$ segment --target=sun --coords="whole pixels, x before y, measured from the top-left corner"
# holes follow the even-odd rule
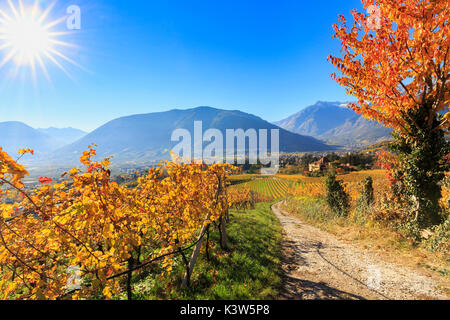
[[[0,69],[9,63],[14,63],[17,68],[28,67],[36,74],[36,65],[38,65],[48,78],[46,62],[50,62],[66,73],[68,74],[60,61],[61,59],[72,64],[78,65],[61,52],[60,48],[73,46],[72,44],[59,40],[60,37],[69,34],[69,32],[57,32],[54,28],[65,20],[65,17],[55,20],[48,21],[53,4],[44,9],[40,8],[38,0],[35,0],[34,5],[27,7],[24,6],[22,0],[18,0],[15,6],[12,0],[8,0],[9,8],[9,12],[0,8],[0,54],[3,53],[3,57],[0,60]]]
[[[48,52],[51,47],[50,37],[49,33],[39,21],[26,17],[20,17],[19,19],[7,22],[5,26],[3,35],[6,42],[4,47],[11,47],[11,52],[13,52],[16,58],[16,62],[20,64],[25,64],[32,65],[37,58]]]

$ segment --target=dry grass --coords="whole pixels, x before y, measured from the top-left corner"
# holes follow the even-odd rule
[[[363,170],[365,171],[360,171],[348,173],[349,174],[339,175],[337,178],[345,182],[352,182],[364,180],[366,177],[371,176],[374,180],[379,179],[385,179],[385,170]],[[309,183],[317,183],[325,181],[325,177],[309,177],[302,175],[277,175],[278,177],[293,181]]]
[[[364,171],[360,171],[338,176],[337,179],[343,181],[346,189],[351,198],[353,207],[355,206],[357,200],[360,196],[362,189],[361,183],[369,176],[373,178],[373,185],[376,196],[378,198],[387,190],[388,182],[386,178],[384,170],[368,170]],[[289,192],[292,196],[299,197],[324,198],[326,194],[326,190],[324,182],[325,177],[308,177],[296,175],[297,176],[289,176],[282,175],[278,176],[285,179],[298,182],[292,187]]]
[[[260,175],[244,174],[241,174],[237,175],[232,175],[227,178],[232,182],[237,181],[241,181],[250,180],[254,178],[254,177],[258,177]]]
[[[367,177],[370,176],[375,179],[385,177],[385,170],[379,169],[375,170],[366,170],[348,173],[349,174],[339,175],[338,178],[346,182],[350,182],[363,180]],[[277,177],[293,181],[304,182],[311,182],[311,183],[324,181],[325,177],[308,177],[301,174],[292,175],[278,174],[277,173]],[[249,180],[256,178],[266,177],[268,176],[262,176],[258,174],[241,174],[239,175],[233,175],[229,177],[230,181],[234,181]]]

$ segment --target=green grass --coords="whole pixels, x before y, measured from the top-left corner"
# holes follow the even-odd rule
[[[154,274],[150,273],[142,280],[135,279],[134,288],[134,299],[191,299],[196,300],[227,299],[231,300],[244,299],[273,299],[277,297],[282,283],[281,257],[282,227],[270,209],[270,203],[259,203],[254,210],[249,210],[244,213],[239,213],[231,210],[230,217],[230,223],[227,227],[227,231],[231,248],[227,251],[221,250],[218,244],[218,234],[215,230],[211,235],[211,239],[215,246],[210,249],[212,259],[208,262],[203,250],[196,264],[191,280],[191,285],[189,289],[185,290],[180,289],[180,285],[184,272],[182,264],[178,264],[171,274],[162,279],[158,279]]]

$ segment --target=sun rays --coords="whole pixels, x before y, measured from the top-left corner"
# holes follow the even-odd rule
[[[67,30],[63,31],[56,29],[59,25],[66,21],[66,16],[56,19],[50,17],[51,12],[54,7],[54,3],[44,8],[40,8],[38,0],[29,6],[25,6],[22,0],[7,0],[7,6],[0,7],[0,69],[11,67],[16,75],[22,69],[28,69],[35,81],[38,69],[42,71],[46,78],[50,81],[50,77],[47,65],[52,64],[64,72],[67,76],[71,77],[69,73],[63,65],[67,63],[80,67],[77,63],[68,57],[63,52],[63,48],[74,47],[76,46],[61,39],[61,38],[70,34]]]

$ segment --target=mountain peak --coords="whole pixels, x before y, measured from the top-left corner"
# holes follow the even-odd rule
[[[316,104],[309,106],[295,114],[285,119],[274,123],[287,130],[300,134],[312,136],[332,144],[336,144],[354,147],[359,145],[362,146],[368,145],[385,140],[390,138],[391,130],[382,126],[376,122],[372,122],[363,118],[352,110],[347,108],[348,102],[334,102],[318,101]]]
[[[172,149],[178,142],[171,141],[172,133],[177,129],[185,129],[193,133],[194,121],[203,121],[203,132],[211,128],[221,131],[226,138],[226,129],[241,129],[245,130],[252,129],[269,129],[280,129],[280,151],[291,152],[324,151],[332,148],[319,140],[289,132],[270,123],[256,116],[238,111],[223,110],[205,106],[195,108],[184,110],[173,110],[162,112],[128,116],[110,121],[74,143],[59,150],[55,154],[59,157],[52,160],[58,163],[76,160],[75,155],[81,154],[91,142],[98,144],[97,153],[99,158],[114,156],[114,163],[137,163],[144,164],[156,160],[167,159],[169,155],[168,150]],[[271,144],[269,139],[269,150]]]
[[[14,154],[19,150],[25,148],[30,148],[35,150],[36,154],[39,154],[52,151],[65,145],[73,142],[85,135],[86,133],[80,130],[72,128],[56,129],[58,128],[36,129],[24,123],[17,121],[8,121],[6,122],[0,122],[0,146],[9,153]]]
[[[208,106],[200,106],[195,108],[192,110],[199,111],[218,111],[219,109]]]
[[[7,126],[12,127],[12,126],[19,127],[23,127],[32,128],[32,127],[22,122],[18,121],[6,121],[4,122],[0,122],[0,126],[5,127]]]

